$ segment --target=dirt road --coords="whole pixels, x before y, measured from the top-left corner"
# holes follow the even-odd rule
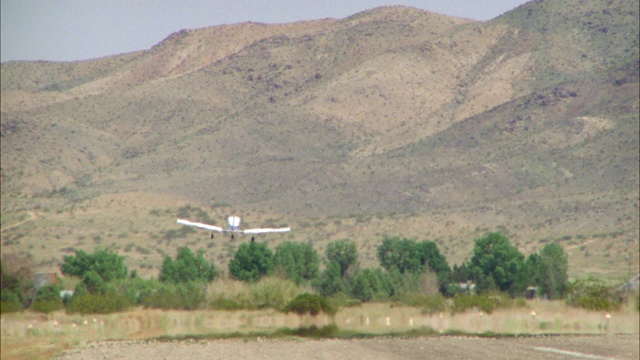
[[[604,336],[549,336],[514,338],[487,338],[446,336],[438,337],[408,338],[385,338],[342,340],[333,339],[319,340],[296,339],[292,340],[211,340],[158,342],[154,341],[112,341],[91,343],[83,347],[69,351],[56,358],[60,360],[85,359],[186,359],[190,360],[219,359],[369,359],[373,360],[394,359],[490,359],[494,360],[509,359],[636,359],[640,358],[639,339],[638,335],[626,335]]]

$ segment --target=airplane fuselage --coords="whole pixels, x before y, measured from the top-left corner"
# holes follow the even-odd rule
[[[227,222],[229,230],[234,231],[238,231],[240,226],[241,220],[241,218],[237,216],[229,216]]]

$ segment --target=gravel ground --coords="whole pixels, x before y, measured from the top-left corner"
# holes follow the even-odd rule
[[[489,359],[493,360],[508,359],[525,359],[529,360],[542,359],[640,359],[639,335],[617,335],[615,336],[547,336],[516,338],[485,338],[452,336],[411,338],[381,338],[344,340],[334,339],[312,340],[303,339],[285,340],[193,340],[160,342],[156,341],[110,341],[90,343],[84,347],[71,350],[55,358],[59,360],[84,359],[184,359],[192,360],[227,359],[363,359],[371,360],[384,359]]]

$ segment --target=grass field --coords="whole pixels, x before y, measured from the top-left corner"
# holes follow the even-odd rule
[[[454,315],[448,312],[428,314],[418,308],[393,305],[389,303],[372,303],[341,309],[333,318],[322,314],[317,316],[286,314],[274,310],[202,311],[164,311],[139,308],[128,312],[105,315],[69,315],[59,312],[46,315],[27,311],[2,315],[1,328],[2,359],[45,359],[65,350],[75,348],[89,342],[109,340],[186,338],[211,339],[236,337],[241,338],[304,336],[315,332],[296,332],[296,329],[330,329],[318,336],[345,338],[395,335],[400,336],[432,336],[458,334],[509,335],[548,334],[640,334],[637,307],[631,304],[624,305],[619,311],[610,313],[588,311],[569,307],[562,301],[532,300],[520,307],[497,310],[490,315],[474,310]]]

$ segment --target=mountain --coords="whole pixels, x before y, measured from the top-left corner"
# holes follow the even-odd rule
[[[177,243],[166,239],[178,210],[201,208],[217,217],[241,212],[251,222],[292,223],[291,240],[314,242],[319,252],[327,242],[344,236],[359,241],[363,266],[375,263],[375,245],[385,235],[435,239],[454,263],[469,257],[473,239],[489,230],[506,231],[524,253],[538,249],[545,243],[556,239],[569,252],[572,275],[595,272],[618,277],[638,267],[639,135],[638,6],[632,2],[548,0],[530,2],[487,22],[476,22],[398,6],[377,8],[345,18],[272,25],[246,23],[175,32],[149,50],[78,62],[10,62],[1,64],[2,251],[30,251],[42,267],[56,265],[55,254],[97,246],[129,249],[132,264],[147,270],[157,263],[151,252],[172,253]],[[224,262],[237,244],[228,244],[224,252],[198,235],[189,235],[188,240]],[[43,258],[41,238],[55,236],[55,248]]]

